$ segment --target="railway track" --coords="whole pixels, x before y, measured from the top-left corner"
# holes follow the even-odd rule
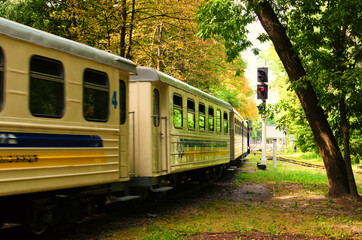
[[[321,169],[325,169],[325,166],[317,164],[314,164],[297,160],[284,158],[280,156],[277,156],[277,161],[286,162],[287,162],[298,165],[308,167]],[[360,171],[352,171],[357,174],[362,174],[362,172]],[[271,160],[274,158],[271,156],[267,156],[268,161],[269,160]]]

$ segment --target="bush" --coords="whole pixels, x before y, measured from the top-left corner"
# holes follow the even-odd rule
[[[360,158],[359,154],[354,155],[356,156],[352,156],[352,161],[351,159],[352,164],[359,164],[360,162]]]

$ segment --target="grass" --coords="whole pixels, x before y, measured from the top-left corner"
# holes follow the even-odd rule
[[[304,187],[313,190],[318,190],[322,194],[326,194],[328,190],[327,186],[328,182],[327,176],[320,171],[309,171],[303,170],[300,166],[290,165],[282,165],[278,164],[276,168],[274,168],[269,165],[266,171],[258,171],[254,172],[242,171],[237,177],[239,181],[238,184],[242,183],[251,182],[275,182],[277,183],[282,182],[295,183],[299,184]],[[256,156],[249,161],[253,162],[257,162],[259,158]]]
[[[278,168],[273,168],[269,164],[266,171],[258,170],[255,162],[259,160],[260,156],[252,156],[249,161],[254,162],[244,166],[237,176],[237,181],[231,186],[224,186],[228,192],[237,192],[241,198],[229,197],[209,198],[192,203],[181,209],[171,209],[154,219],[145,218],[142,222],[136,226],[121,230],[113,230],[111,236],[105,236],[104,239],[140,239],[144,240],[163,239],[188,239],[193,236],[210,232],[216,233],[247,232],[262,232],[271,236],[283,234],[296,234],[311,237],[322,237],[338,239],[360,239],[362,235],[355,235],[362,232],[362,204],[353,202],[347,204],[341,200],[332,199],[325,197],[328,182],[323,170],[314,169],[298,166],[278,164]],[[244,186],[254,186],[262,186],[269,193],[260,201],[260,188],[242,190]],[[236,189],[241,189],[240,193]]]
[[[320,155],[315,153],[306,153],[298,152],[294,153],[282,152],[278,152],[279,155],[289,159],[305,161],[309,163],[323,165],[323,161]]]
[[[328,190],[325,185],[329,183],[324,170],[319,170],[315,169],[312,171],[305,171],[309,169],[308,167],[292,166],[294,165],[287,166],[279,165],[278,161],[278,167],[274,169],[272,168],[268,168],[269,171],[265,172],[259,172],[253,175],[247,174],[245,176],[241,176],[241,180],[246,180],[247,177],[251,177],[250,181],[254,181],[265,178],[270,181],[282,181],[283,179],[303,185],[305,187],[321,187],[322,192],[326,194]],[[324,165],[322,158],[318,154],[314,153],[304,153],[298,152],[291,155],[290,153],[281,153],[280,155],[286,158],[311,163],[311,164]],[[362,174],[355,173],[354,176],[359,194],[362,195]],[[251,162],[260,162],[260,156],[253,156],[248,160]],[[352,168],[354,172],[362,172],[360,169],[357,169],[357,164],[353,164]]]

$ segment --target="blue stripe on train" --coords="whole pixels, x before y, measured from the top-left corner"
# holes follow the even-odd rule
[[[103,142],[100,136],[94,135],[81,135],[59,134],[50,134],[28,133],[4,132],[0,132],[0,148],[7,147],[41,147],[48,148],[55,147],[53,148],[72,147],[103,147]]]

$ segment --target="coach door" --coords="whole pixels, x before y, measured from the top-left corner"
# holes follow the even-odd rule
[[[162,121],[160,113],[160,95],[159,90],[155,88],[153,90],[152,113],[153,122],[152,123],[152,138],[153,144],[152,148],[153,156],[153,172],[157,174],[162,172],[162,136],[161,121]]]
[[[119,149],[120,163],[120,177],[128,177],[129,172],[128,165],[128,126],[126,116],[127,118],[127,106],[126,97],[127,88],[126,84],[123,80],[119,80],[119,99],[120,129]],[[112,97],[112,102],[115,106],[119,105],[115,102],[117,99],[117,94],[115,91],[113,98]]]

